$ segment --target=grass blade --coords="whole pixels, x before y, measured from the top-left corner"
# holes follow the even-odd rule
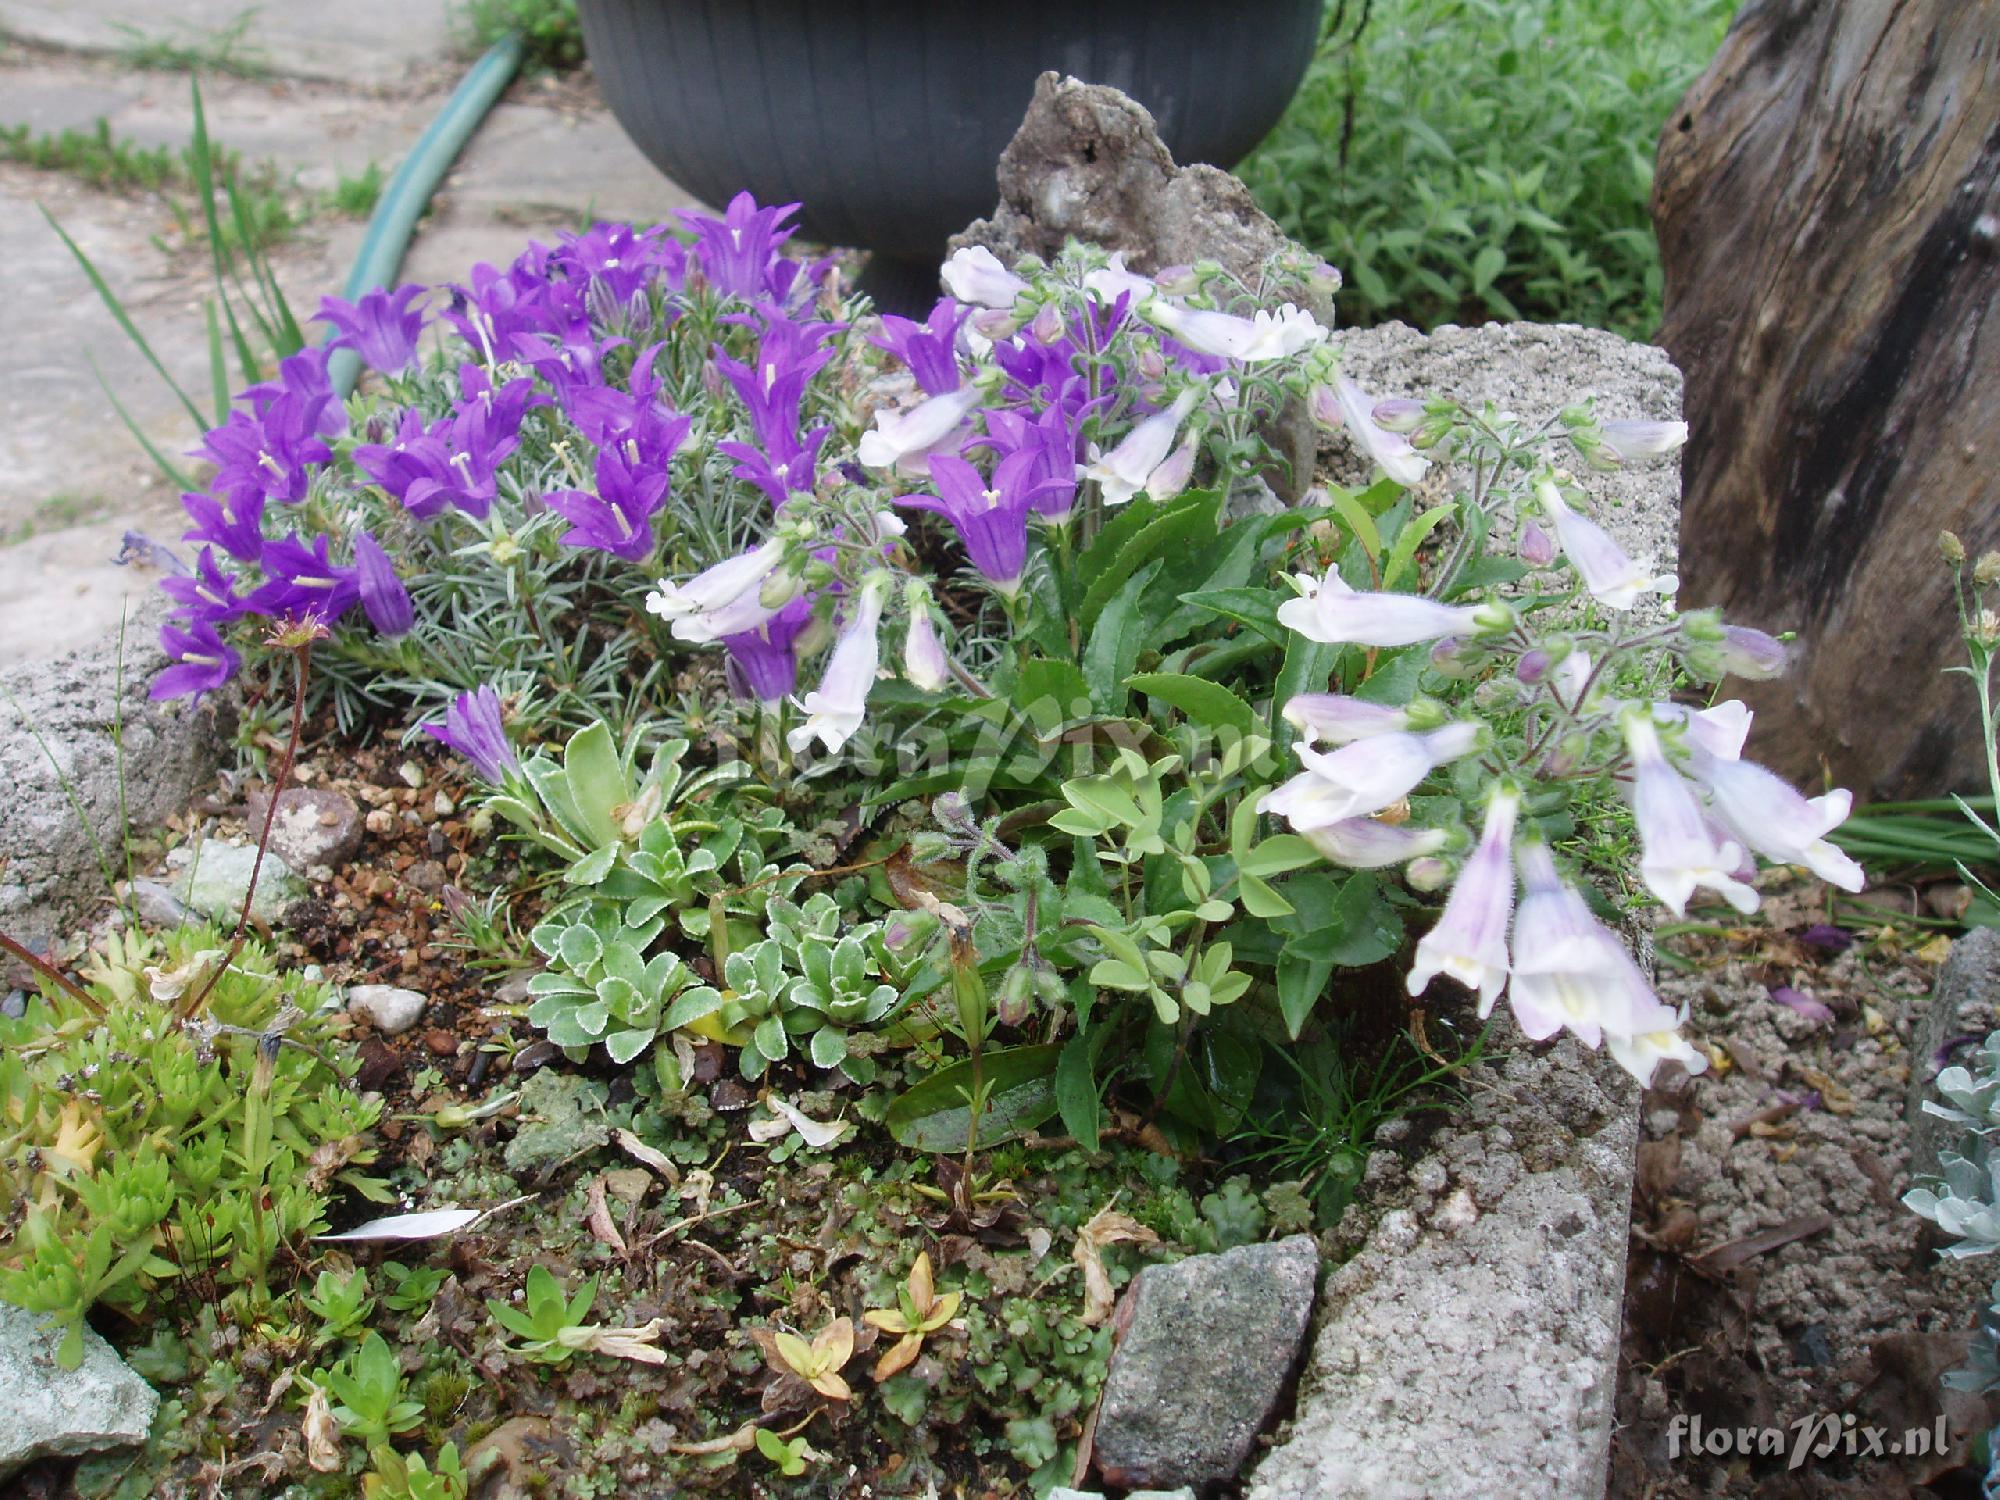
[[[128,431],[166,478],[180,490],[190,491],[199,488],[182,469],[167,458],[137,424],[108,382],[93,356],[86,355],[99,386]],[[199,425],[201,420],[197,412],[196,420]]]
[[[226,356],[222,342],[220,323],[214,301],[210,300],[203,305],[208,348],[212,393],[216,409],[215,423],[219,426],[227,422],[231,403]]]
[[[37,204],[38,210],[76,260],[122,330],[181,403],[199,429],[206,430],[208,425],[197,407],[165,367],[126,312],[121,301],[88,257],[44,206]]]

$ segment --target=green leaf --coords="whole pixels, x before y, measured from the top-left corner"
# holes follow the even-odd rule
[[[619,852],[619,847],[615,842],[601,846],[570,866],[563,877],[566,884],[592,886],[602,882],[615,863]]]
[[[1382,551],[1382,540],[1374,519],[1352,492],[1333,486],[1328,492],[1331,506],[1362,546],[1371,560],[1379,559]]]
[[[599,719],[578,732],[567,742],[562,765],[575,806],[594,847],[621,842],[621,831],[611,815],[613,809],[632,800],[633,789],[608,725]]]
[[[1423,540],[1455,511],[1452,505],[1433,507],[1401,529],[1383,570],[1382,589],[1394,590],[1405,573],[1413,570],[1415,553]]]
[[[1071,662],[1038,656],[1022,665],[1014,685],[1013,707],[1028,718],[1038,734],[1048,736],[1065,724],[1090,712],[1091,692],[1082,672]]]
[[[1295,730],[1283,717],[1282,708],[1293,697],[1302,693],[1324,691],[1344,647],[1316,642],[1294,633],[1287,641],[1283,660],[1273,690],[1271,709],[1271,732],[1274,755],[1284,759],[1295,738]]]
[[[1055,1087],[1058,1106],[1065,1128],[1085,1151],[1097,1151],[1100,1142],[1101,1104],[1095,1073],[1093,1051],[1086,1038],[1079,1034],[1063,1044],[1056,1071]]]
[[[1157,559],[1126,577],[1125,583],[1106,604],[1090,632],[1084,655],[1083,672],[1093,700],[1104,714],[1122,714],[1127,694],[1124,686],[1151,634],[1139,599],[1162,566]]]
[[[1246,587],[1233,587],[1191,592],[1182,596],[1183,604],[1237,622],[1275,645],[1284,646],[1292,638],[1290,632],[1277,621],[1277,607],[1291,597],[1289,590]]]
[[[1382,895],[1377,877],[1369,871],[1355,872],[1342,881],[1334,875],[1316,871],[1290,877],[1279,889],[1297,910],[1292,917],[1273,919],[1272,927],[1289,937],[1285,951],[1303,958],[1329,962],[1340,967],[1359,967],[1382,961],[1398,951],[1404,934],[1400,914]]]
[[[629,1029],[610,1033],[604,1039],[604,1045],[607,1053],[613,1061],[622,1065],[630,1062],[644,1052],[654,1039],[656,1033],[650,1029]]]
[[[1056,1043],[986,1051],[977,1063],[977,1077],[988,1092],[972,1148],[979,1151],[1029,1133],[1059,1112],[1054,1079],[1063,1048]],[[968,1058],[929,1075],[891,1102],[884,1121],[894,1138],[908,1149],[949,1154],[966,1150],[972,1123],[969,1100],[975,1077],[975,1062]]]
[[[1316,1002],[1325,989],[1334,967],[1330,961],[1309,959],[1287,951],[1280,956],[1276,971],[1277,987],[1280,1010],[1290,1038],[1297,1041]]]
[[[1253,709],[1228,687],[1201,678],[1175,673],[1143,673],[1127,678],[1125,685],[1128,689],[1157,698],[1182,711],[1190,721],[1210,730],[1233,729],[1240,737],[1260,733],[1262,727]]]
[[[673,1030],[687,1025],[722,1009],[726,1002],[722,993],[713,987],[703,985],[688,989],[675,998],[661,1022],[661,1030]]]
[[[1191,491],[1162,506],[1136,501],[1108,521],[1078,563],[1077,576],[1088,583],[1077,610],[1078,628],[1089,636],[1103,612],[1133,574],[1171,548],[1196,548],[1212,541],[1217,534],[1221,495],[1208,491]]]

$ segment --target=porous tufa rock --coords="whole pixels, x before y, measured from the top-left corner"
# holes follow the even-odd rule
[[[120,1359],[99,1334],[85,1328],[83,1361],[77,1370],[64,1370],[55,1359],[62,1335],[33,1313],[0,1303],[0,1391],[5,1393],[6,1421],[0,1424],[0,1481],[35,1459],[73,1457],[145,1442],[159,1402],[158,1394]]]

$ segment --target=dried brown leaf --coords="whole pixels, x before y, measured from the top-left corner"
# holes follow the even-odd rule
[[[1071,1257],[1082,1271],[1085,1282],[1085,1295],[1081,1321],[1088,1326],[1100,1326],[1109,1316],[1117,1298],[1102,1260],[1102,1250],[1113,1243],[1158,1244],[1158,1235],[1128,1215],[1115,1211],[1107,1204],[1079,1232]]]

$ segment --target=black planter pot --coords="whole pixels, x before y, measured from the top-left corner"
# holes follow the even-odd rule
[[[1015,0],[999,5],[961,0],[579,0],[587,50],[613,113],[641,150],[678,184],[716,206],[746,188],[762,203],[800,201],[802,230],[813,239],[875,251],[867,282],[886,305],[930,304],[946,239],[996,203],[995,165],[1025,112],[1037,76],[1048,69],[1120,88],[1151,110],[1176,161],[1233,165],[1271,129],[1301,80],[1317,39],[1323,0]]]

